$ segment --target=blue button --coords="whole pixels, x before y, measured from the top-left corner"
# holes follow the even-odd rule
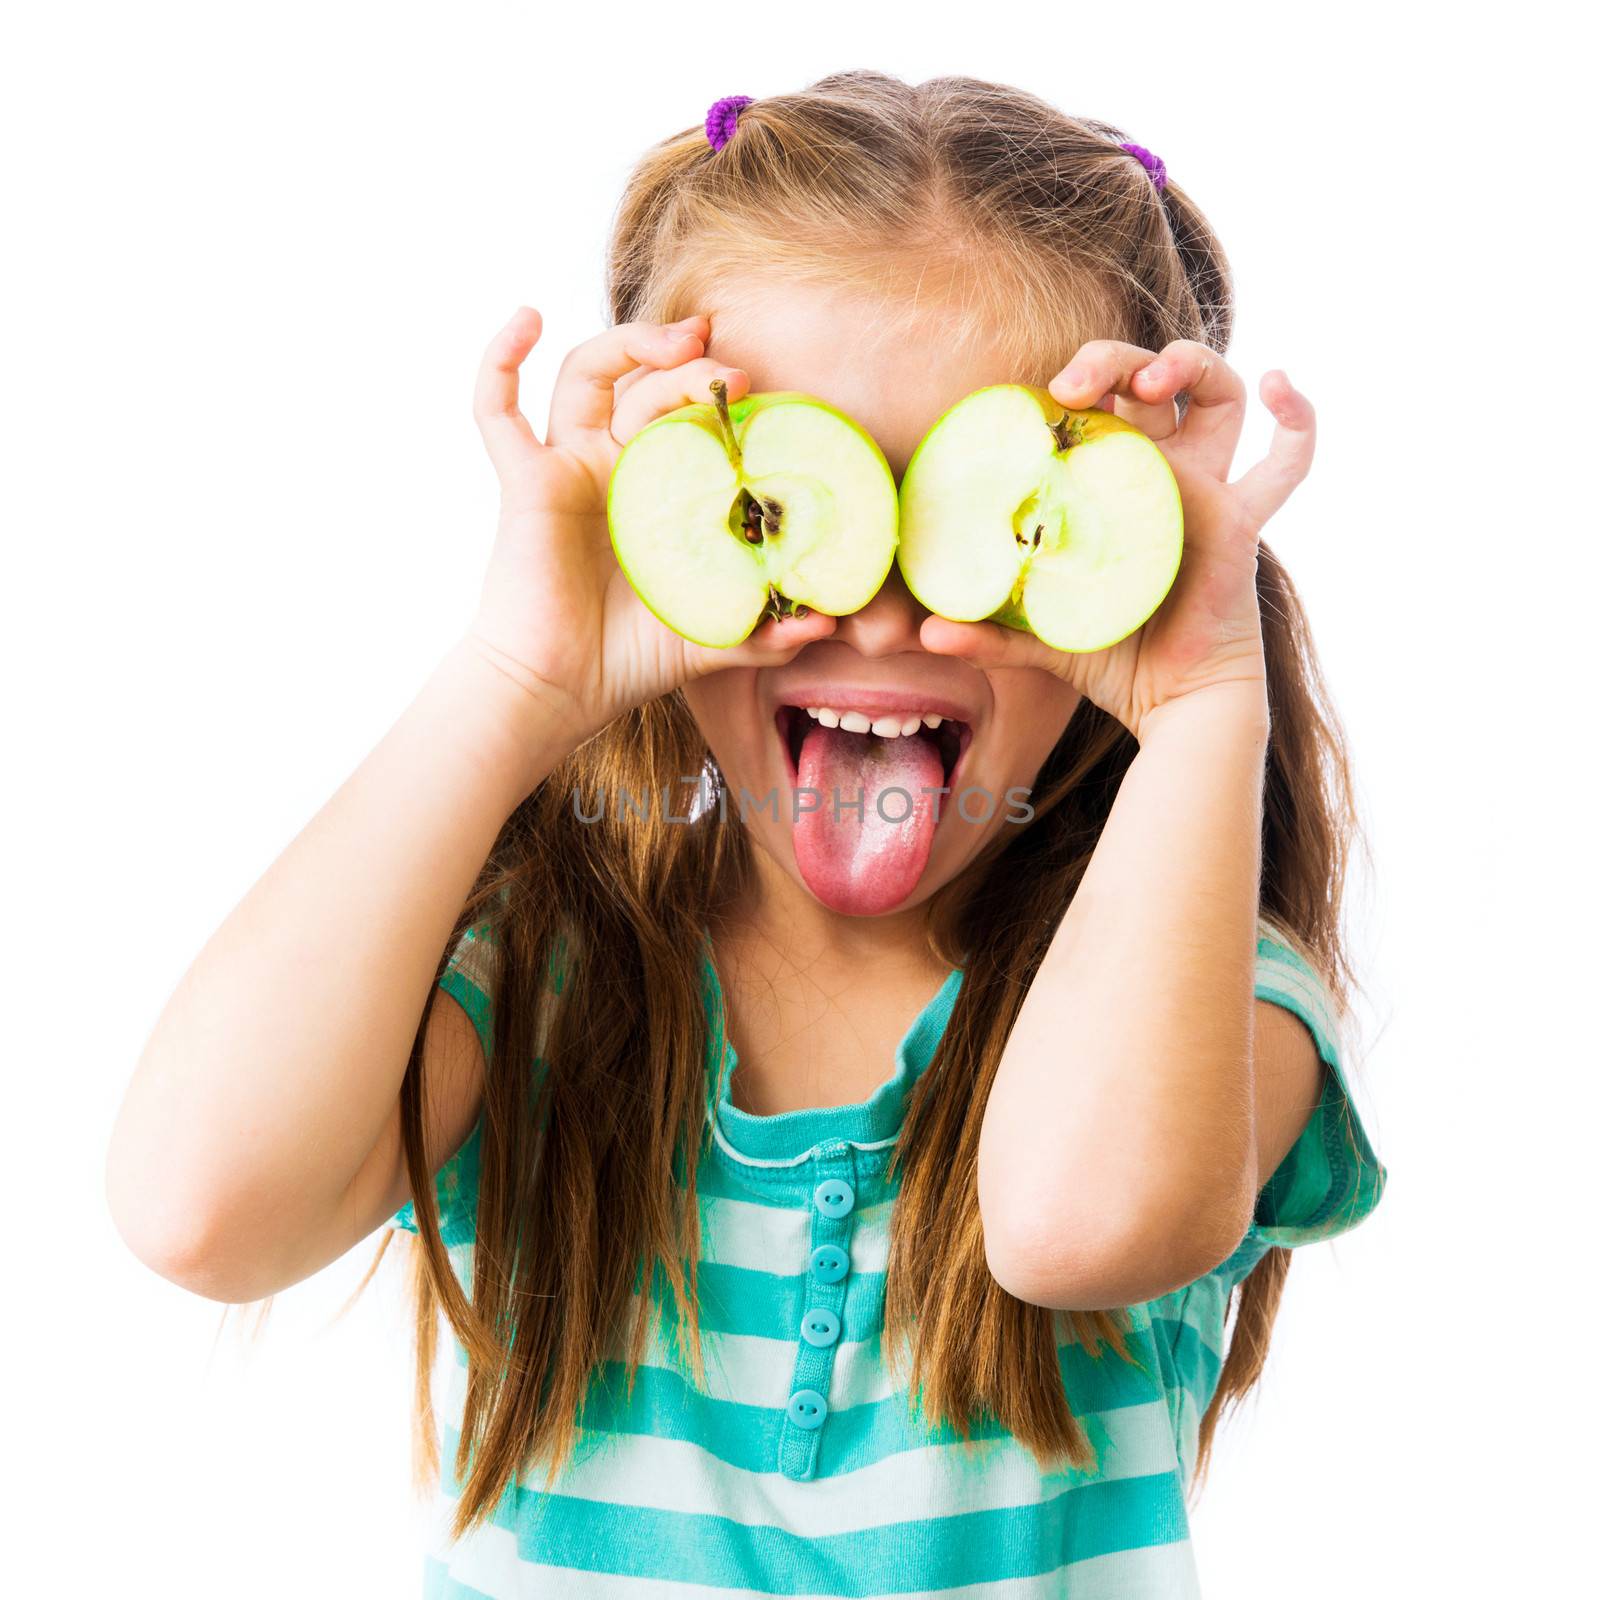
[[[818,1211],[824,1216],[835,1219],[845,1216],[853,1209],[855,1198],[853,1187],[848,1181],[840,1178],[829,1178],[818,1184],[814,1192],[815,1203]]]
[[[801,1328],[802,1337],[813,1346],[825,1347],[835,1342],[839,1336],[841,1327],[839,1316],[823,1306],[807,1309],[803,1317]]]
[[[793,1393],[788,1402],[786,1410],[789,1418],[796,1426],[807,1429],[814,1429],[821,1426],[827,1411],[827,1401],[821,1393],[813,1389],[803,1389]]]
[[[817,1280],[824,1283],[837,1282],[845,1276],[849,1267],[849,1259],[845,1250],[839,1245],[823,1244],[813,1250],[809,1259],[812,1273]]]

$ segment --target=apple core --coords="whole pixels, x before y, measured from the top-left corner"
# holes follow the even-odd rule
[[[618,563],[642,602],[671,629],[696,643],[722,648],[742,642],[765,616],[801,615],[810,608],[838,617],[860,609],[875,595],[893,562],[898,534],[898,502],[893,476],[877,444],[843,413],[811,396],[788,392],[749,395],[729,406],[723,382],[712,382],[713,404],[693,403],[654,420],[629,442],[612,473],[607,518]]]
[[[1155,611],[1175,580],[1183,544],[1181,497],[1166,458],[1144,433],[1118,417],[1098,410],[1066,411],[1042,388],[997,384],[966,397],[936,422],[911,459],[901,486],[900,565],[910,591],[934,613],[956,621],[990,620],[1032,633],[1057,649],[1082,652],[1105,648],[1131,633]]]

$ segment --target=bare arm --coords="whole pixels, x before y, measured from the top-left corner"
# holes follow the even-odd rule
[[[779,664],[835,626],[825,615],[764,622],[744,644],[726,650],[693,646],[665,629],[634,595],[604,540],[607,483],[624,442],[656,417],[707,394],[714,377],[745,394],[749,375],[704,357],[711,321],[701,314],[673,325],[618,323],[568,353],[556,380],[545,439],[538,438],[520,407],[520,368],[542,332],[539,313],[522,307],[488,347],[478,375],[474,412],[501,484],[501,517],[476,619],[390,731],[210,938],[161,1014],[121,1106],[106,1162],[106,1193],[116,1223],[135,1253],[162,1274],[217,1300],[254,1300],[311,1274],[353,1244],[407,1197],[396,1108],[406,1062],[439,957],[478,871],[509,814],[566,754],[622,712],[717,669]],[[452,1003],[435,1007],[424,1048],[437,1091],[424,1116],[431,1163],[446,1160],[473,1123],[484,1063],[467,1019]]]
[[[499,669],[491,650],[468,635],[449,652],[396,723],[211,936],[167,1003],[142,1053],[115,1124],[106,1164],[107,1197],[116,1223],[134,1252],[160,1273],[218,1300],[254,1299],[306,1277],[369,1232],[398,1182],[398,1088],[436,965],[471,886],[510,811],[571,747],[562,725],[529,690]],[[435,1060],[449,1069],[432,1138],[459,1143],[473,1116],[482,1059],[467,1052],[468,1021],[453,1004],[436,1004],[428,1045]]]
[[[1257,1084],[1253,979],[1260,864],[1261,795],[1267,726],[1259,693],[1228,688],[1174,703],[1151,716],[1085,875],[1020,1012],[989,1099],[980,1143],[979,1190],[992,1269],[1011,1292],[1037,1303],[1085,1309],[1133,1304],[1190,1282],[1230,1254],[1248,1226],[1258,1183],[1284,1154],[1313,1106],[1321,1065],[1304,1028],[1262,1028],[1265,1066]]]
[[[922,643],[981,665],[1045,667],[1123,724],[1140,742],[1084,876],[1021,1009],[989,1098],[980,1138],[978,1188],[989,1264],[997,1280],[1021,1299],[1065,1309],[1112,1308],[1143,1301],[1195,1280],[1228,1257],[1249,1228],[1260,1178],[1269,1177],[1312,1111],[1323,1071],[1310,1035],[1253,1004],[1265,753],[1270,723],[1264,638],[1257,588],[1261,529],[1308,473],[1315,446],[1315,410],[1280,369],[1263,378],[1259,392],[1277,422],[1267,454],[1238,479],[1230,476],[1247,404],[1245,384],[1214,349],[1182,338],[1155,352],[1117,340],[1090,340],[1049,386],[1063,408],[1108,404],[1157,443],[1183,496],[1184,552],[1171,592],[1145,624],[1102,651],[1063,654],[1013,629],[926,619]]]

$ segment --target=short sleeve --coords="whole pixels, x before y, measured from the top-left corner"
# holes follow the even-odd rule
[[[1254,997],[1283,1007],[1304,1021],[1328,1070],[1320,1099],[1301,1134],[1259,1191],[1250,1227],[1234,1253],[1209,1274],[1227,1289],[1239,1283],[1272,1247],[1290,1248],[1333,1238],[1355,1227],[1373,1211],[1382,1195],[1387,1175],[1372,1146],[1348,1084],[1344,1055],[1345,1023],[1324,980],[1292,944],[1288,935],[1263,918],[1258,925]]]
[[[464,1008],[477,1033],[487,1061],[493,1052],[493,996],[495,992],[498,947],[487,924],[467,929],[456,946],[438,985]],[[448,1246],[470,1243],[475,1232],[482,1125],[480,1118],[454,1155],[435,1172],[435,1189],[443,1242]],[[416,1233],[418,1228],[413,1202],[408,1201],[392,1218],[390,1226]]]
[[[1257,998],[1283,1007],[1305,1022],[1328,1069],[1321,1097],[1299,1137],[1259,1192],[1251,1227],[1241,1248],[1259,1255],[1272,1246],[1291,1247],[1335,1237],[1355,1227],[1371,1213],[1382,1195],[1387,1173],[1374,1150],[1350,1090],[1344,1056],[1345,1021],[1320,975],[1273,925],[1263,920],[1258,930],[1254,993]]]
[[[457,944],[438,985],[461,1005],[474,1025],[487,1060],[492,1053],[493,1039],[493,998],[497,985],[497,958],[499,948],[492,931],[485,924],[467,929]]]

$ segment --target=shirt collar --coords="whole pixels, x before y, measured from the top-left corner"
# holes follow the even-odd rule
[[[755,1115],[733,1105],[728,1095],[738,1059],[726,1032],[726,1002],[707,941],[703,962],[704,995],[708,1022],[707,1111],[725,1142],[738,1155],[758,1162],[779,1162],[802,1159],[814,1146],[834,1138],[866,1146],[892,1141],[900,1129],[911,1090],[932,1059],[947,1026],[962,982],[962,970],[953,969],[913,1022],[897,1046],[893,1071],[865,1101],[839,1106],[804,1109],[770,1115]]]

